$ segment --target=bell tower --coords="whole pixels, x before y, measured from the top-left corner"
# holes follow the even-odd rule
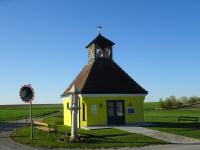
[[[86,47],[88,50],[88,61],[89,63],[93,62],[97,60],[112,60],[112,47],[114,44],[114,43],[103,36],[99,33],[97,37],[86,46]]]

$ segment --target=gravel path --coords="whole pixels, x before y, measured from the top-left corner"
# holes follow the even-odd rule
[[[121,127],[115,127],[115,128],[126,131],[133,133],[143,134],[144,135],[164,141],[171,143],[178,144],[200,144],[200,140],[187,137],[173,134],[161,132],[156,130],[149,129],[144,127],[128,126],[123,126]]]

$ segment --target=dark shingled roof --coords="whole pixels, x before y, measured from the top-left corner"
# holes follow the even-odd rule
[[[94,43],[98,44],[99,45],[105,45],[103,46],[107,45],[111,45],[111,46],[115,44],[115,43],[106,38],[99,33],[100,34],[85,47],[87,48]]]
[[[63,94],[63,96],[67,95],[67,91],[69,91],[74,83],[77,89],[78,88],[82,94],[147,94],[148,92],[143,88],[135,81],[124,71],[112,60],[108,61],[104,60],[99,61],[99,60],[86,65],[83,69]]]

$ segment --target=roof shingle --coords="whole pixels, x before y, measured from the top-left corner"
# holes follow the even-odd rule
[[[103,36],[99,33],[100,34],[85,47],[87,48],[94,43],[98,44],[99,45],[109,45],[113,46],[115,43],[108,39]]]
[[[75,79],[66,90],[63,94],[63,96],[66,96],[68,91],[70,90],[73,84],[79,89],[82,94],[147,94],[148,92],[135,81],[124,71],[112,60],[99,60],[97,61],[92,62],[94,63],[87,64]]]

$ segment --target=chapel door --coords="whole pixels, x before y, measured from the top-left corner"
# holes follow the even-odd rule
[[[125,124],[125,120],[124,107],[124,101],[122,100],[108,100],[107,103],[107,115],[108,125],[118,125]]]

